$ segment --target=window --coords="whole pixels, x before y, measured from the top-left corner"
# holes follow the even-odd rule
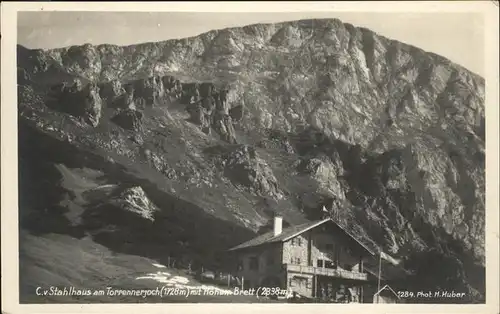
[[[317,267],[323,267],[324,264],[322,263],[325,261],[321,260],[318,259],[317,262]]]
[[[294,237],[296,238],[292,238],[291,241],[291,245],[302,246],[302,238],[300,237]]]
[[[258,257],[251,257],[250,260],[249,266],[250,270],[258,270],[259,268],[259,264]]]
[[[336,265],[337,264],[331,261],[325,261],[325,268],[330,268],[334,269],[337,268]]]
[[[301,259],[298,257],[292,257],[291,262],[293,263],[291,264],[296,264],[300,265],[301,263]]]

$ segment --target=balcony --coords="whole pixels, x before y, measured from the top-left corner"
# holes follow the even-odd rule
[[[363,273],[338,269],[324,268],[311,266],[307,266],[287,264],[286,266],[286,270],[289,271],[300,273],[316,275],[355,280],[360,280],[364,281],[368,280],[366,273]]]

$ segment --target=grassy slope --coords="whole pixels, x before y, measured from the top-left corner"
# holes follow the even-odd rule
[[[149,297],[145,298],[138,297],[88,296],[54,296],[38,297],[35,292],[37,287],[48,288],[52,286],[70,288],[95,290],[110,287],[125,289],[153,289],[160,288],[165,284],[153,279],[136,279],[140,277],[147,277],[160,271],[166,271],[171,277],[180,276],[188,279],[190,286],[202,286],[199,282],[181,270],[169,268],[158,269],[159,261],[135,255],[114,252],[104,246],[97,243],[87,234],[81,238],[59,233],[47,233],[34,235],[25,230],[20,230],[20,299],[22,303],[59,302],[63,303],[84,302],[216,302],[265,302],[266,300],[253,297],[215,296],[191,296],[187,298],[180,296]],[[67,191],[71,191],[72,198],[64,197],[60,204],[68,210],[65,215],[73,225],[78,225],[85,210],[86,203],[105,198],[113,185],[103,184],[102,172],[87,168],[70,168],[61,164],[54,166],[61,176],[60,185]]]
[[[94,291],[108,287],[119,289],[149,289],[154,290],[165,285],[153,279],[136,279],[140,277],[146,277],[150,274],[154,274],[161,270],[170,274],[170,278],[177,276],[187,278],[191,287],[199,287],[203,285],[182,271],[175,269],[160,269],[156,267],[157,261],[137,256],[117,253],[111,251],[105,247],[96,243],[89,237],[78,239],[65,235],[57,234],[49,234],[42,236],[34,236],[21,230],[20,239],[21,246],[20,253],[20,272],[25,280],[20,280],[20,303],[67,303],[90,302],[110,303],[169,302],[271,302],[269,300],[252,296],[188,296],[164,296],[163,298],[154,296],[144,298],[133,296],[55,296],[38,297],[35,293],[37,286],[47,290],[52,286],[62,289],[71,287],[84,290],[89,289]]]

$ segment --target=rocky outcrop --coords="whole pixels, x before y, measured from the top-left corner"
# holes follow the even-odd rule
[[[232,119],[229,115],[223,114],[216,114],[214,117],[213,123],[212,125],[214,129],[221,137],[224,141],[230,144],[235,144],[238,142],[237,141],[235,137],[235,132]]]
[[[223,88],[218,88],[212,83],[190,83],[182,85],[182,100],[186,105],[187,110],[190,114],[192,121],[200,126],[203,132],[209,133],[212,128],[216,133],[220,135],[221,139],[230,144],[237,144],[233,123],[233,119],[230,114],[230,108],[227,100],[228,90]]]
[[[298,170],[309,175],[318,183],[319,193],[344,200],[345,198],[345,191],[340,179],[345,174],[341,159],[335,157],[331,159],[326,156],[322,155],[311,158],[302,159],[298,166]]]
[[[122,85],[122,83],[118,80],[115,80],[101,84],[100,89],[100,93],[101,99],[105,100],[110,104],[112,103],[126,92]]]
[[[166,94],[174,98],[174,99],[178,99],[181,97],[182,93],[182,84],[179,79],[174,78],[176,77],[170,76],[163,76],[162,79],[163,84],[164,88]]]
[[[42,50],[38,49],[30,50],[22,46],[18,45],[17,48],[17,53],[19,61],[23,63],[23,68],[28,72],[34,74],[42,73],[48,71],[51,65],[51,61],[49,56]]]
[[[149,78],[141,80],[135,81],[133,84],[134,98],[139,99],[143,99],[143,103],[147,106],[153,106],[157,104],[157,102],[165,96],[165,93],[161,77],[154,76]]]
[[[278,182],[272,170],[266,162],[258,156],[254,147],[246,145],[233,145],[227,148],[221,147],[215,147],[208,150],[215,155],[216,163],[223,171],[224,175],[236,184],[244,186],[262,195],[266,195],[278,199],[282,198],[282,193],[279,187]]]
[[[180,98],[182,93],[182,85],[180,81],[171,76],[156,76],[151,78],[135,80],[124,84],[119,80],[114,80],[100,84],[101,85],[100,92],[101,98],[106,101],[107,105],[113,108],[122,109],[133,109],[140,108],[144,109],[146,106],[151,107],[171,102],[173,100]]]
[[[50,91],[51,100],[49,100],[51,106],[55,107],[76,117],[82,118],[93,127],[97,126],[101,117],[102,103],[99,93],[99,87],[93,83],[84,84],[81,80],[76,80],[72,85],[68,85],[65,83],[53,86]]]
[[[99,90],[96,84],[91,83],[86,86],[82,91],[81,95],[82,99],[82,109],[84,118],[93,126],[96,127],[99,123],[101,116],[102,103],[101,99],[99,95]]]
[[[147,196],[144,191],[140,186],[135,186],[137,187],[128,188],[121,192],[118,196],[111,200],[110,199],[110,204],[119,208],[125,211],[135,214],[141,218],[149,220],[154,222],[154,216],[159,210],[157,206],[151,202]]]
[[[132,109],[124,109],[112,118],[112,121],[120,126],[125,129],[133,131],[138,132],[142,131],[142,119],[143,115],[140,111]]]
[[[90,44],[86,44],[81,46],[72,46],[65,49],[55,49],[48,52],[48,56],[51,62],[53,62],[61,66],[69,72],[94,82],[99,81],[102,69],[103,69],[103,64],[101,60],[101,55],[98,47]]]

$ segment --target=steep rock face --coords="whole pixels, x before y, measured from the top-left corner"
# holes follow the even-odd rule
[[[102,64],[98,47],[88,44],[80,46],[71,46],[63,51],[55,50],[50,51],[49,54],[50,58],[54,60],[72,74],[80,75],[87,78],[91,81],[97,81],[96,78],[98,78],[102,70]]]
[[[100,89],[100,95],[103,100],[105,100],[111,105],[119,98],[126,93],[126,91],[122,84],[119,80],[113,80],[113,81],[101,84]]]
[[[303,20],[299,21],[212,31],[195,37],[123,47],[109,45],[62,48],[47,51],[19,49],[20,116],[45,132],[71,135],[73,144],[109,154],[128,167],[137,167],[150,181],[154,177],[179,198],[196,197],[195,202],[207,211],[256,230],[278,211],[292,224],[316,215],[325,203],[330,212],[367,241],[403,258],[428,249],[458,257],[463,265],[474,263],[484,266],[485,154],[484,83],[482,78],[444,58],[336,20]],[[56,104],[47,101],[47,87],[66,82],[71,85],[74,80],[81,81],[89,101],[75,105],[71,99],[58,96]],[[98,120],[103,129],[90,132],[76,121],[63,119],[66,113],[85,117],[94,126]],[[125,128],[107,123],[120,114],[130,119]],[[203,155],[207,148],[221,146],[215,154]],[[100,88],[101,107],[94,89],[95,81]],[[48,129],[55,120],[61,127]],[[134,110],[142,112],[142,118],[135,117]],[[67,91],[56,95],[75,94]]]
[[[98,125],[101,117],[102,101],[99,94],[99,87],[94,83],[86,84],[82,83],[80,80],[76,80],[70,87],[65,84],[56,85],[51,89],[52,95],[55,99],[53,100],[54,106],[59,106],[60,110],[81,118],[94,127]]]
[[[231,109],[228,104],[228,92],[225,88],[220,89],[211,83],[193,83],[182,85],[183,95],[181,101],[187,105],[187,109],[191,116],[192,121],[199,124],[204,133],[209,133],[212,128],[220,135],[222,139],[230,144],[235,144],[236,140],[232,117],[230,113]],[[232,114],[238,115],[236,112]]]
[[[147,106],[153,106],[156,98],[160,99],[165,96],[165,93],[161,77],[154,76],[149,78],[142,80],[135,81],[132,86],[133,86],[133,93],[135,98],[141,99],[143,103]]]
[[[112,118],[112,121],[116,123],[122,127],[122,128],[134,131],[140,131],[142,128],[141,120],[142,120],[143,115],[140,111],[132,109],[127,109],[120,111],[117,115]]]
[[[229,90],[220,88],[209,82],[200,83],[184,82],[167,75],[168,76],[155,76],[150,78],[137,80],[124,84],[117,80],[101,84],[101,97],[105,99],[109,107],[129,109],[116,116],[118,117],[129,114],[133,110],[156,106],[161,106],[174,100],[179,100],[189,114],[192,122],[200,126],[203,132],[209,134],[212,129],[226,142],[233,144],[237,143],[234,127],[234,123],[241,120],[243,116],[243,107],[240,103],[232,108],[228,101]]]
[[[340,199],[345,199],[345,193],[340,179],[344,174],[344,170],[341,160],[334,157],[331,160],[328,156],[320,156],[303,159],[298,166],[298,170],[311,176],[316,181],[317,181],[321,190],[321,194],[330,195],[334,196]]]
[[[179,80],[174,77],[170,76],[163,76],[162,79],[163,85],[165,89],[166,94],[178,99],[181,97],[182,93],[182,84]]]
[[[229,148],[215,147],[209,150],[216,152],[218,160],[217,163],[223,170],[225,175],[235,183],[242,185],[251,189],[257,193],[274,197],[278,199],[282,198],[282,194],[279,188],[277,180],[268,164],[262,159],[258,155],[254,147],[246,145],[237,145]]]

